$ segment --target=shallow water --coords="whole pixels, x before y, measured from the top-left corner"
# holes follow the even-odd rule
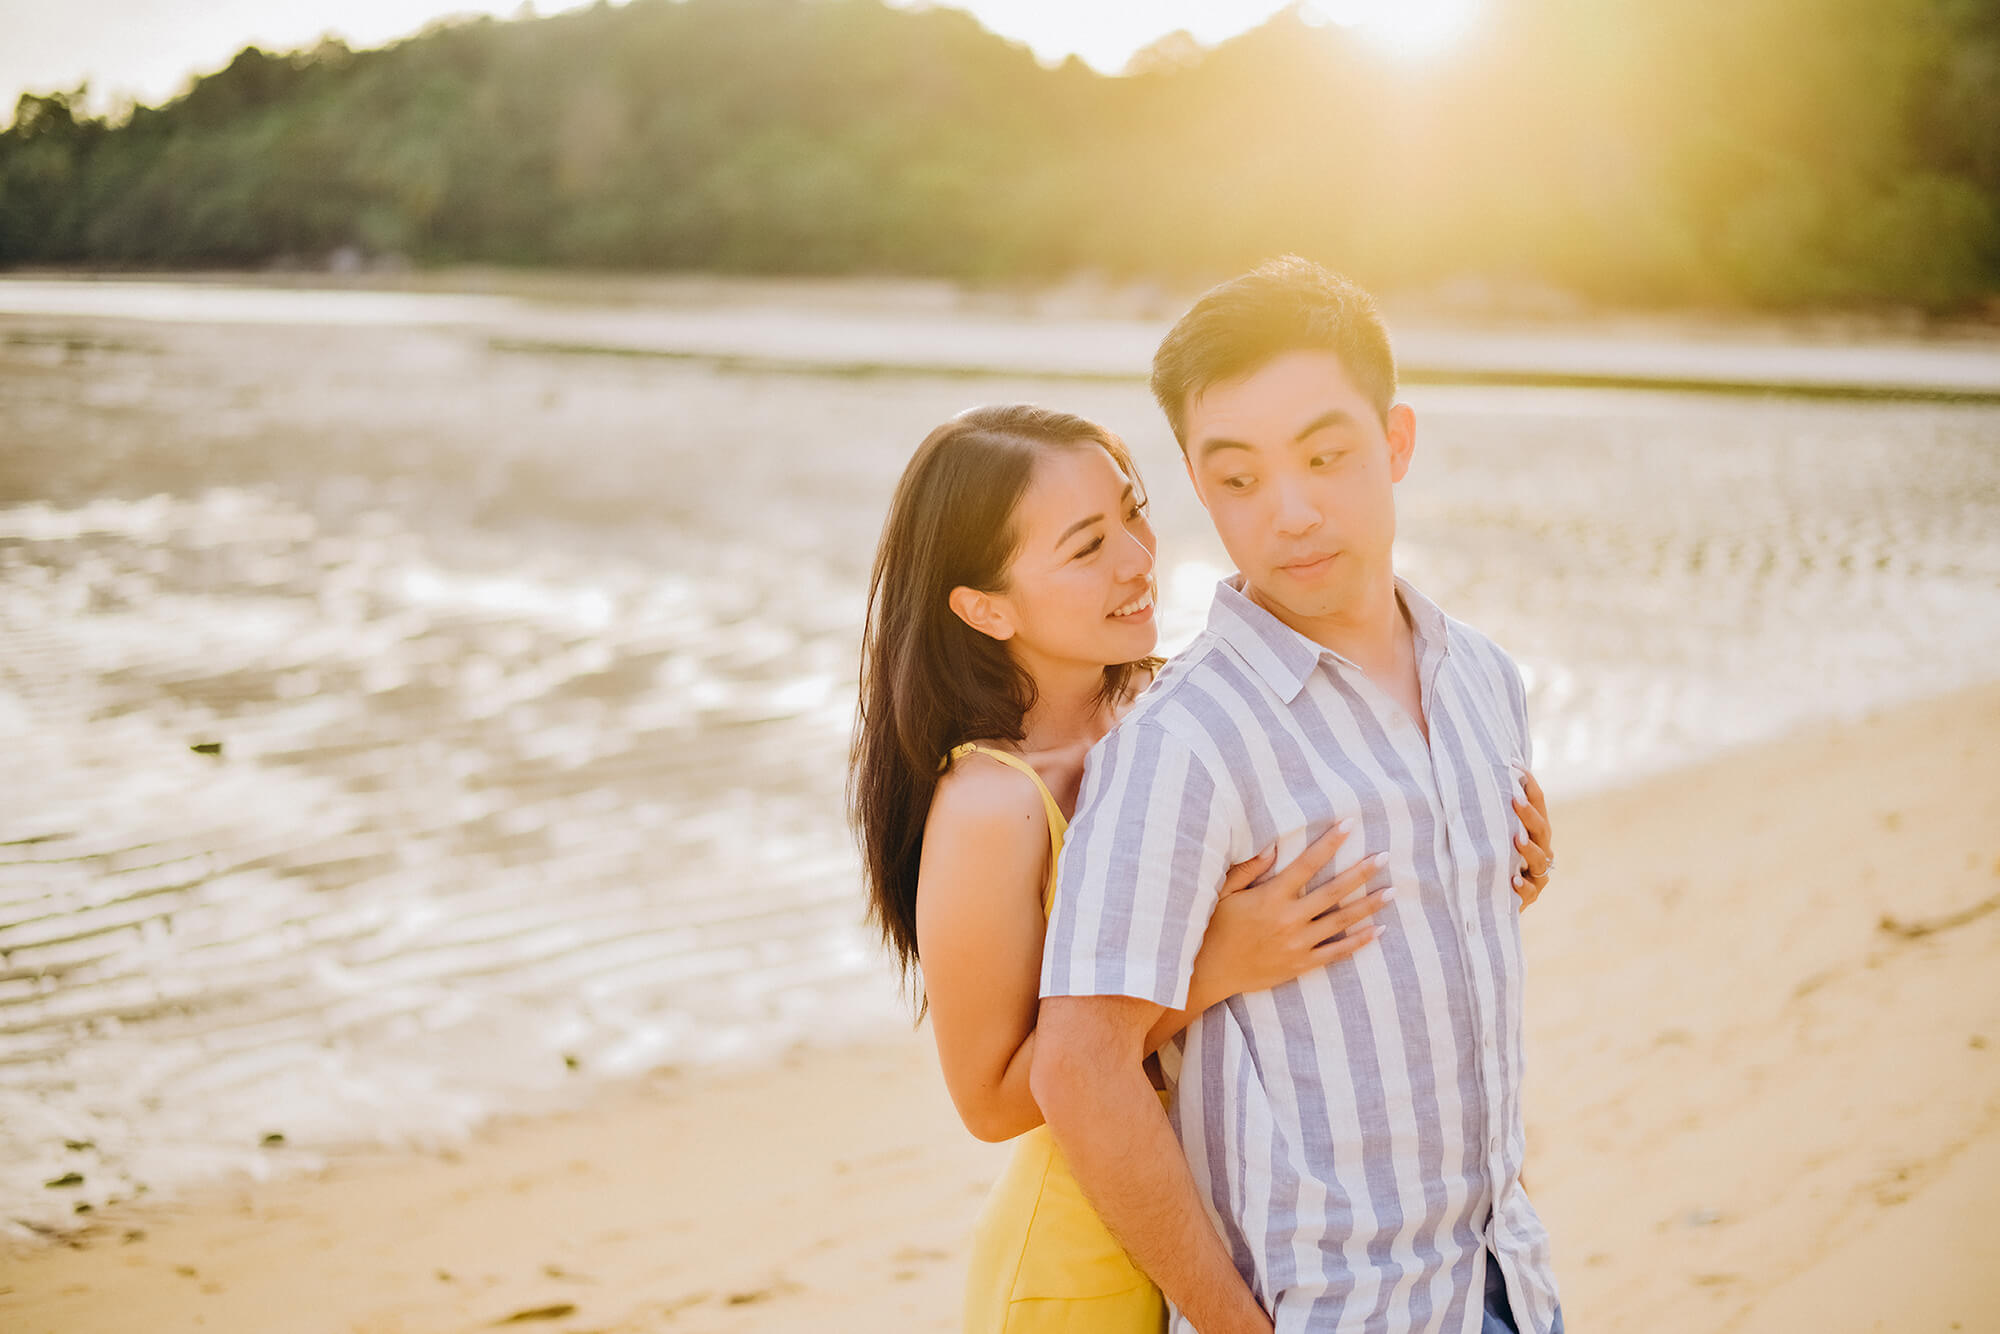
[[[0,316],[0,823],[0,1216],[29,1231],[82,1223],[74,1206],[232,1171],[283,1172],[344,1139],[447,1143],[496,1109],[558,1104],[601,1076],[764,1053],[789,1040],[835,1041],[900,1014],[862,913],[840,799],[865,570],[895,475],[927,428],[972,402],[1035,398],[1099,417],[1132,440],[1157,502],[1168,645],[1193,633],[1223,560],[1142,385],[1003,378],[773,374],[678,360],[515,352],[478,327],[398,311],[342,325]],[[1539,775],[1557,795],[1634,777],[1799,725],[1993,676],[2000,659],[2000,408],[1436,386],[1417,390],[1419,458],[1400,494],[1399,566],[1438,601],[1512,650],[1530,679]]]

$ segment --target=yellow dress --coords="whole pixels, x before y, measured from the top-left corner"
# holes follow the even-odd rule
[[[975,1223],[964,1307],[964,1334],[1161,1334],[1166,1324],[1166,1306],[1160,1291],[1134,1264],[1085,1197],[1045,1124],[1014,1138],[1009,1160],[985,1201]],[[1050,874],[1042,897],[1045,917],[1053,906],[1058,858],[1068,822],[1038,774],[1018,757],[968,742],[951,750],[952,760],[975,749],[1026,773],[1039,788],[1047,811],[1051,844]]]

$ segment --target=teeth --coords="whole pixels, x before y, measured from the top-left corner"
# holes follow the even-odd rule
[[[1113,612],[1112,616],[1126,616],[1135,614],[1153,605],[1153,593],[1149,590],[1138,598]]]

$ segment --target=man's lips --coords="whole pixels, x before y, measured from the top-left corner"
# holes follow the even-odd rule
[[[1338,553],[1327,553],[1320,555],[1307,557],[1282,564],[1278,568],[1297,577],[1308,577],[1321,573]]]

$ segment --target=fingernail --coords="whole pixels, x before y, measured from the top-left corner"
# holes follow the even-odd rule
[[[1396,896],[1396,887],[1392,885],[1384,888],[1381,892],[1380,897],[1384,901],[1393,900]]]
[[[1352,832],[1355,826],[1355,819],[1351,816],[1344,816],[1336,822],[1336,829],[1344,833]]]
[[[1517,889],[1524,887],[1525,881],[1521,875],[1515,874],[1512,879],[1513,886]]]

